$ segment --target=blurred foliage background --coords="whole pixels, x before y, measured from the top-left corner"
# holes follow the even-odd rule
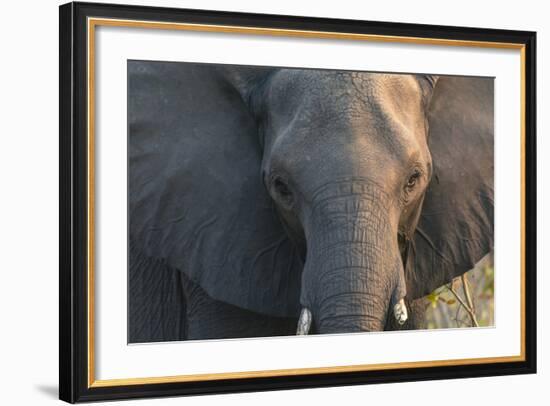
[[[426,325],[427,329],[474,327],[485,327],[494,325],[494,275],[493,254],[489,254],[478,263],[475,268],[462,276],[454,279],[453,282],[437,289],[427,297],[428,302],[426,318]]]

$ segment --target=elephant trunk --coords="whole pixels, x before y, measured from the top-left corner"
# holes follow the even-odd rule
[[[388,208],[385,194],[371,184],[366,185],[354,183],[350,186],[338,185],[339,193],[314,204],[308,229],[308,247],[306,264],[303,273],[301,301],[312,317],[317,333],[338,333],[383,330],[388,310],[392,310],[399,323],[403,323],[407,319],[406,308],[402,299],[406,294],[403,269],[397,243],[397,230],[393,230],[388,217]],[[305,325],[301,316],[302,328]]]

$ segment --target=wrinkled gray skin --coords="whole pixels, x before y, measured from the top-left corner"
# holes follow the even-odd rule
[[[493,246],[493,79],[442,77],[315,70],[258,68],[130,61],[129,65],[130,229],[130,342],[279,335],[294,334],[301,308],[310,309],[313,319],[310,333],[339,333],[422,327],[424,295],[474,266]],[[392,309],[403,298],[409,308],[409,319],[403,327],[394,321]]]

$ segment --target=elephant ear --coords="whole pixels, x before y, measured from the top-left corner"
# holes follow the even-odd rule
[[[299,312],[299,295],[302,264],[295,248],[287,238],[273,204],[262,183],[260,166],[262,154],[258,139],[256,122],[244,101],[262,76],[268,73],[266,69],[250,67],[227,67],[205,64],[128,61],[129,169],[129,230],[132,246],[140,250],[148,257],[157,259],[182,272],[198,284],[214,299],[253,311],[275,316],[297,316]]]
[[[428,109],[429,137],[428,141],[433,163],[432,178],[425,195],[422,208],[412,243],[412,255],[406,260],[407,294],[411,299],[421,297],[474,267],[477,262],[492,250],[494,238],[493,228],[494,194],[494,126],[493,122],[494,84],[493,78],[440,77],[437,82]]]

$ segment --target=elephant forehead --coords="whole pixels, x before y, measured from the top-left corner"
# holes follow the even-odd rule
[[[268,134],[270,153],[264,163],[270,169],[287,173],[298,183],[317,184],[310,177],[314,172],[317,179],[325,179],[353,177],[368,178],[387,186],[393,193],[414,164],[428,165],[430,158],[427,146],[425,120],[421,90],[415,77],[411,75],[391,75],[356,72],[305,71],[281,70],[270,84],[270,101],[276,101],[269,107]]]
[[[292,138],[293,145],[301,138],[306,144],[316,142],[323,138],[339,137],[341,142],[346,143],[362,142],[367,138],[372,147],[378,143],[386,144],[396,153],[406,158],[421,143],[425,136],[425,119],[422,94],[419,84],[413,75],[383,74],[360,72],[342,72],[311,70],[280,70],[270,83],[267,110],[270,116],[269,120],[273,138],[280,138],[284,145],[284,138]]]
[[[371,111],[390,106],[394,108],[398,105],[403,113],[421,105],[421,93],[420,88],[413,75],[371,73],[365,72],[332,71],[324,70],[305,70],[283,69],[272,77],[270,85],[271,102],[275,105],[293,107],[297,104],[302,105],[309,105],[315,108],[310,111],[325,114],[330,112],[334,115],[340,115],[344,117],[352,117],[356,115],[364,115],[365,111]]]
[[[324,154],[326,159],[348,160],[350,164],[359,163],[352,161],[354,157],[362,161],[368,160],[374,155],[380,160],[388,159],[409,162],[415,155],[420,159],[427,158],[425,118],[420,90],[415,78],[410,75],[387,75],[352,72],[322,72],[316,71],[292,72],[271,84],[271,101],[276,101],[267,109],[270,113],[269,128],[274,155],[278,155],[286,162],[293,160],[293,155],[301,163],[310,156],[319,158]],[[285,99],[278,101],[278,97]]]

